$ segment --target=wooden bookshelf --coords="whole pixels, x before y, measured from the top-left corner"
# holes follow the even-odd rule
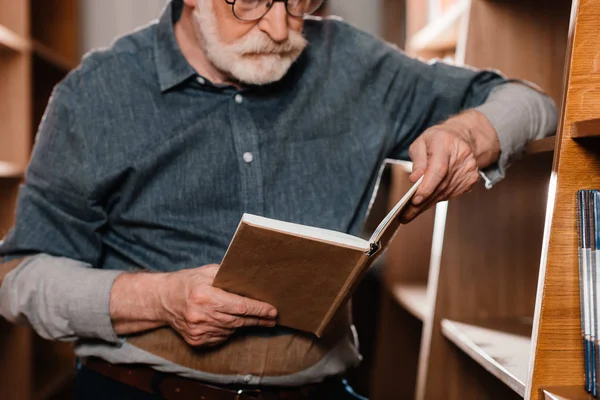
[[[25,0],[21,1],[0,0],[0,144],[0,229],[0,238],[4,237],[14,222],[14,213],[19,187],[29,160],[35,134],[53,87],[78,63],[78,0]],[[50,343],[39,338],[27,327],[10,325],[0,321],[0,399],[48,399],[74,376],[74,356],[70,345],[62,343]]]
[[[408,343],[380,349],[382,364],[377,370],[382,389],[375,388],[370,398],[385,400],[392,389],[414,399],[514,399],[591,400],[591,396],[585,393],[580,325],[575,192],[581,189],[600,188],[600,99],[598,65],[600,46],[600,0],[554,0],[541,3],[534,0],[516,2],[472,0],[465,16],[465,35],[457,41],[456,60],[475,67],[498,69],[509,77],[530,80],[551,95],[560,109],[560,122],[556,136],[530,143],[523,157],[513,163],[505,179],[491,190],[478,186],[469,194],[439,205],[433,222],[419,218],[406,228],[411,231],[427,230],[433,238],[422,251],[426,256],[414,257],[411,247],[395,242],[397,255],[387,260],[382,274],[394,306],[382,301],[380,336],[406,338]],[[401,377],[393,370],[394,363],[419,367],[417,376]],[[419,342],[418,361],[414,361],[415,350],[405,359],[403,352]],[[419,6],[407,0],[407,16]],[[422,271],[424,257],[428,260],[427,276]],[[417,309],[431,298],[426,312]],[[404,183],[400,180],[391,183],[405,189]],[[408,33],[407,44],[415,40]],[[391,333],[382,329],[397,329]]]

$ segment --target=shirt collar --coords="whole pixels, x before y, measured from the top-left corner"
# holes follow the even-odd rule
[[[174,25],[180,17],[183,9],[183,2],[180,0],[172,0],[166,6],[158,22],[154,46],[157,71],[161,91],[164,92],[183,82],[193,76],[197,75],[195,69],[190,65],[181,51],[175,35]]]

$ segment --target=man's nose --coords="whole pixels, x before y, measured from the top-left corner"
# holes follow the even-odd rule
[[[261,30],[270,36],[271,39],[276,42],[283,42],[287,40],[289,35],[288,26],[288,16],[284,2],[275,2],[275,3],[264,17],[260,20],[258,25]]]

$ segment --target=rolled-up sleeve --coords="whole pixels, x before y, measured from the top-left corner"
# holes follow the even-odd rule
[[[97,339],[113,343],[121,343],[113,329],[109,311],[110,292],[114,281],[122,272],[111,270],[92,270],[90,265],[76,260],[43,254],[27,257],[16,269],[7,274],[0,289],[0,315],[12,322],[27,321],[40,336],[47,339],[68,341],[83,337]]]
[[[498,136],[501,150],[498,162],[481,172],[486,182],[486,187],[490,188],[496,183],[505,177],[505,172],[512,162],[520,157],[530,141],[540,139],[555,133],[557,128],[558,116],[556,106],[551,98],[525,82],[510,82],[494,88],[486,102],[475,109],[484,114],[494,128]]]
[[[55,89],[39,129],[32,158],[26,174],[25,183],[20,187],[15,224],[0,245],[0,261],[27,257],[19,266],[5,277],[0,288],[0,314],[11,321],[27,320],[42,337],[67,340],[77,337],[89,337],[112,341],[116,340],[109,318],[109,293],[118,272],[94,269],[102,256],[102,230],[106,223],[106,216],[102,206],[94,197],[91,181],[89,153],[85,138],[76,128],[76,99],[64,82]]]

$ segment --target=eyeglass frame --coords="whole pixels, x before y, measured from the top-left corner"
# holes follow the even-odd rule
[[[276,2],[280,2],[284,3],[287,14],[295,18],[301,18],[305,15],[311,15],[309,14],[305,14],[301,16],[295,15],[290,12],[288,8],[288,4],[289,0],[271,0],[271,4],[264,14],[257,18],[249,20],[243,19],[238,16],[235,11],[235,4],[237,0],[224,0],[227,4],[231,5],[232,10],[232,14],[239,20],[245,22],[253,22],[257,21],[261,19],[271,10],[273,6]],[[321,0],[321,4],[313,11],[313,13],[320,9],[326,0]]]

